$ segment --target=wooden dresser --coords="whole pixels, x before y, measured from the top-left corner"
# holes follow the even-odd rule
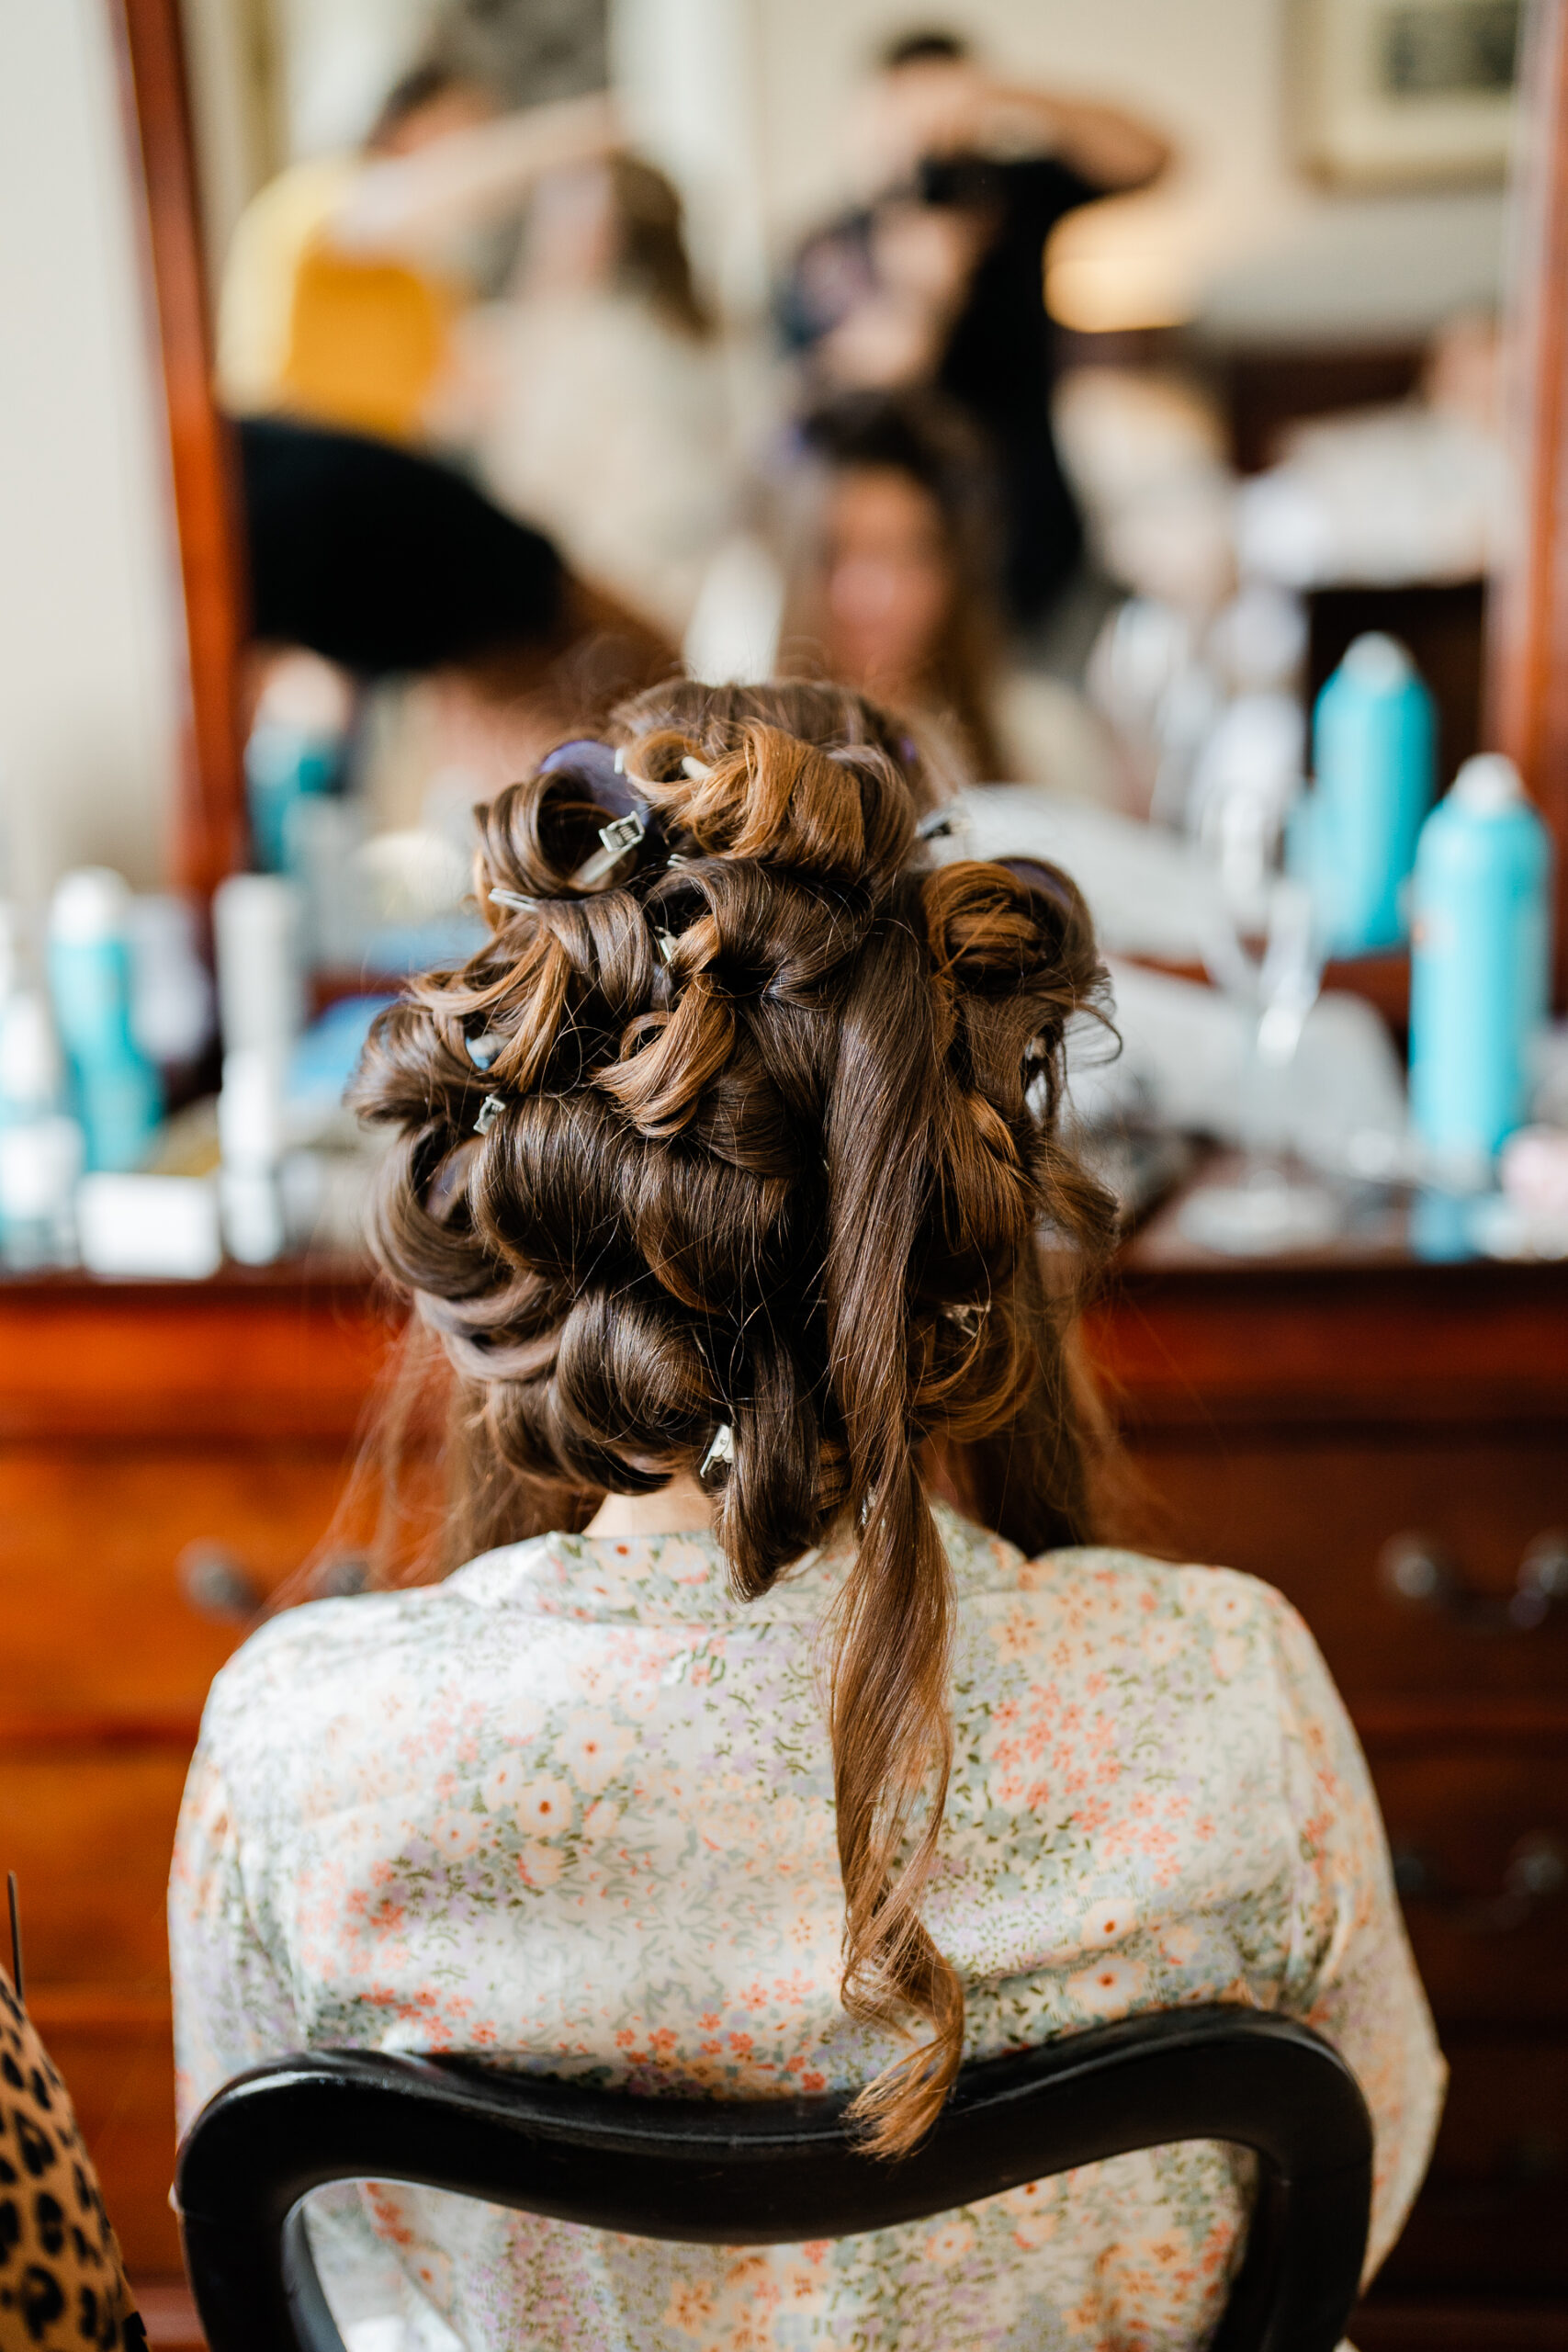
[[[1419,1263],[1392,1227],[1308,1265],[1226,1266],[1186,1247],[1168,1211],[1134,1243],[1089,1335],[1129,1439],[1141,1535],[1162,1551],[1253,1569],[1283,1588],[1313,1625],[1362,1731],[1385,1809],[1413,1938],[1452,2067],[1452,2091],[1431,2181],[1356,2331],[1360,2352],[1510,2352],[1568,2342],[1568,1269]],[[21,1877],[32,2008],[76,2095],[131,2267],[143,2278],[176,2272],[164,1884],[183,1775],[209,1678],[243,1634],[247,1586],[270,1592],[322,1546],[390,1329],[371,1292],[351,1274],[299,1271],[187,1286],[0,1283],[0,1603],[6,1630],[0,1695],[0,1860]]]
[[[252,1592],[276,1589],[324,1544],[389,1334],[362,1278],[249,1275],[236,1269],[203,1284],[108,1284],[75,1278],[0,1283],[0,1858],[19,1878],[29,2008],[73,2093],[132,2274],[178,2274],[181,2254],[170,2208],[174,2123],[164,1892],[177,1807],[208,1684],[252,1622]]]
[[[1401,1217],[1311,1263],[1228,1264],[1184,1243],[1173,1207],[1156,1217],[1128,1250],[1113,1296],[1090,1318],[1089,1347],[1118,1408],[1134,1462],[1129,1525],[1152,1549],[1247,1569],[1280,1586],[1310,1623],[1357,1723],[1378,1786],[1414,1948],[1452,2073],[1448,2107],[1428,2184],[1355,2328],[1359,2352],[1568,2346],[1568,1267],[1422,1262],[1411,1254]]]

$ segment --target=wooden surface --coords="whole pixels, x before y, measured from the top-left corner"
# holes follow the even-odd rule
[[[146,187],[144,254],[151,328],[165,390],[171,479],[186,618],[186,676],[173,877],[180,888],[205,894],[244,862],[247,831],[239,730],[239,652],[247,630],[243,607],[240,507],[233,449],[211,395],[211,356],[194,156],[177,0],[105,0],[115,30],[131,159]]]
[[[1133,1244],[1113,1293],[1089,1321],[1090,1348],[1112,1385],[1135,1476],[1125,1511],[1152,1549],[1249,1569],[1280,1587],[1311,1623],[1366,1746],[1402,1883],[1407,1924],[1453,2075],[1434,2165],[1415,2213],[1352,2333],[1362,2352],[1450,2345],[1487,2352],[1568,2341],[1568,1605],[1516,1626],[1506,1614],[1529,1545],[1568,1524],[1568,1267],[1421,1263],[1399,1213],[1375,1217],[1317,1261],[1256,1265],[1220,1261],[1185,1240],[1174,1203]],[[1459,1592],[1452,1607],[1401,1598],[1385,1571],[1391,1543],[1415,1536],[1450,1562]],[[1509,1897],[1531,1855],[1564,1873],[1539,1900]]]
[[[1561,1887],[1521,1905],[1508,1895],[1523,1854],[1568,1850],[1568,1608],[1522,1630],[1503,1622],[1527,1546],[1568,1519],[1568,1267],[1425,1266],[1410,1254],[1398,1216],[1374,1220],[1316,1263],[1233,1264],[1187,1244],[1173,1205],[1134,1242],[1087,1333],[1126,1434],[1132,1476],[1122,1507],[1154,1548],[1251,1569],[1282,1587],[1312,1623],[1367,1746],[1405,1892],[1406,1915],[1454,2075],[1433,2176],[1357,2336],[1365,2352],[1420,2342],[1421,2313],[1463,2310],[1472,2352],[1538,2345],[1537,2324],[1568,2328],[1568,1938]],[[107,1285],[79,1278],[0,1283],[0,1597],[14,1668],[0,1697],[0,1855],[21,1871],[36,2014],[79,2098],[133,2269],[167,2281],[178,2264],[166,2193],[174,2143],[162,1894],[181,1781],[207,1681],[247,1626],[194,1607],[180,1570],[191,1544],[219,1545],[268,1595],[323,1548],[393,1329],[371,1288],[341,1267],[226,1274],[205,1285]],[[1381,1566],[1389,1540],[1415,1532],[1455,1562],[1469,1614],[1400,1599]],[[180,2342],[180,2304],[159,2290],[169,2343]]]

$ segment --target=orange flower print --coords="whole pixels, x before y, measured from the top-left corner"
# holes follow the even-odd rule
[[[926,2260],[941,2267],[947,2267],[959,2260],[973,2248],[976,2236],[974,2226],[965,2217],[954,2216],[942,2222],[926,2240],[923,2251]]]
[[[716,2316],[717,2298],[714,2286],[705,2278],[678,2284],[663,2315],[663,2325],[694,2336],[709,2325]]]
[[[558,1776],[543,1776],[528,1781],[519,1791],[513,1808],[519,1826],[529,1837],[549,1840],[564,1837],[572,1826],[575,1815],[575,1798],[570,1782]]]
[[[1109,2018],[1124,2015],[1146,1990],[1147,1972],[1144,1965],[1119,1955],[1110,1954],[1067,1977],[1066,1990],[1076,2004],[1092,2015]]]
[[[1097,1950],[1122,1941],[1133,1930],[1137,1921],[1137,1907],[1130,1897],[1119,1897],[1095,1904],[1083,1915],[1079,1928],[1079,1940],[1085,1949]]]

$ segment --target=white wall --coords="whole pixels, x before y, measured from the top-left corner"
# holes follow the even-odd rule
[[[1324,193],[1292,169],[1286,127],[1288,0],[747,0],[759,12],[765,210],[776,235],[791,234],[836,201],[842,165],[840,129],[844,101],[864,62],[888,36],[928,22],[967,31],[997,67],[1128,105],[1163,127],[1180,149],[1181,166],[1156,190],[1095,208],[1066,225],[1052,247],[1053,302],[1072,323],[1106,326],[1165,323],[1204,313],[1227,325],[1260,334],[1401,333],[1495,293],[1503,205],[1496,190],[1358,198]]]
[[[164,875],[177,714],[172,533],[167,519],[165,456],[141,297],[135,224],[104,0],[0,0],[0,890],[35,899],[66,865],[87,861],[114,865],[144,888]]]

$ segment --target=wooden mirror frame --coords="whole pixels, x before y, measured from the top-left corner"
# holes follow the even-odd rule
[[[1521,74],[1525,102],[1513,209],[1508,327],[1508,426],[1515,459],[1515,540],[1508,563],[1494,579],[1489,600],[1487,720],[1490,741],[1515,759],[1555,839],[1556,1003],[1568,998],[1568,0],[1531,0]]]
[[[139,158],[147,191],[147,246],[167,406],[172,481],[186,613],[188,686],[175,840],[175,877],[182,887],[207,894],[243,860],[247,831],[239,726],[240,662],[245,637],[240,512],[232,443],[212,397],[212,347],[178,0],[107,0],[115,28],[133,154]],[[1515,188],[1510,306],[1511,414],[1519,506],[1517,538],[1507,570],[1493,581],[1489,600],[1486,707],[1489,740],[1516,759],[1557,842],[1557,1001],[1568,977],[1568,0],[1532,0],[1526,36],[1523,156]]]
[[[241,659],[246,636],[242,514],[234,443],[214,401],[210,320],[200,232],[200,207],[179,0],[107,0],[117,56],[129,152],[146,187],[145,257],[165,395],[170,472],[184,608],[186,657],[173,845],[174,879],[179,888],[206,897],[247,858],[248,832],[240,724]]]

